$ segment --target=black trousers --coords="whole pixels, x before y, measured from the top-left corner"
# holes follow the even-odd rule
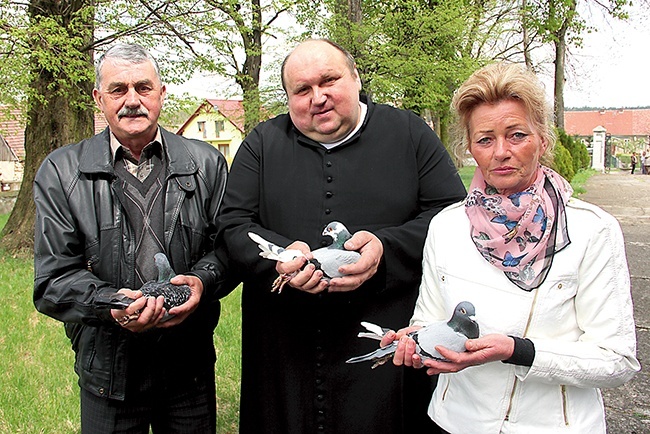
[[[150,426],[153,434],[216,434],[216,401],[214,371],[209,371],[193,376],[188,376],[182,380],[175,379],[172,387],[166,379],[147,376],[135,387],[131,387],[125,401],[120,401],[99,397],[81,388],[81,434],[148,434]]]

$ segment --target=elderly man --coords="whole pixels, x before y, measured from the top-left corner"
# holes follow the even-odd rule
[[[75,367],[81,389],[81,424],[83,433],[149,433],[150,426],[154,433],[205,433],[216,432],[213,333],[219,318],[218,291],[227,291],[222,264],[213,251],[216,218],[225,188],[227,168],[223,155],[206,143],[177,136],[157,125],[165,94],[155,59],[139,45],[117,45],[108,50],[97,62],[94,98],[110,126],[103,132],[79,143],[55,150],[47,157],[37,173],[34,185],[36,209],[34,302],[39,311],[65,323],[65,329],[76,355]],[[190,300],[166,312],[162,297],[144,297],[139,287],[159,276],[152,257],[163,252],[178,275],[171,283],[190,286]],[[102,308],[99,302],[119,291],[135,301],[124,309]]]
[[[432,385],[420,372],[385,366],[373,370],[367,365],[349,365],[344,360],[377,347],[379,342],[356,338],[363,320],[389,327],[406,325],[412,313],[421,276],[422,248],[430,219],[445,206],[464,198],[465,191],[453,163],[435,133],[416,114],[371,102],[369,98],[359,95],[361,83],[353,58],[343,48],[328,40],[308,40],[298,45],[283,61],[282,78],[290,112],[258,125],[243,142],[233,162],[219,225],[218,239],[224,242],[233,265],[246,272],[242,301],[243,345],[240,433],[400,433],[415,429],[434,431],[426,415],[426,407],[419,400],[431,395]],[[357,263],[341,267],[344,277],[325,280],[322,272],[301,258],[279,264],[259,257],[258,247],[246,236],[250,230],[277,244],[301,250],[305,254],[327,242],[321,235],[324,227],[333,220],[343,222],[354,235],[344,246],[361,254]],[[292,276],[280,294],[270,292],[278,272]]]

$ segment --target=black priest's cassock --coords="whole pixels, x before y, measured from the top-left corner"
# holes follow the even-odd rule
[[[345,364],[348,358],[376,349],[379,342],[356,337],[364,320],[397,330],[408,325],[413,310],[421,277],[422,249],[430,219],[445,206],[463,199],[466,193],[451,158],[434,132],[416,114],[384,105],[376,105],[362,96],[369,109],[361,129],[346,142],[330,150],[298,133],[287,114],[258,125],[242,143],[233,162],[219,224],[219,240],[225,242],[230,263],[242,273],[244,284],[242,299],[243,345],[240,432],[291,434],[320,433],[403,433],[418,429],[434,432],[426,411],[434,383],[423,370],[395,367],[390,363],[372,370],[370,364]],[[283,247],[298,239],[315,249],[331,241],[320,235],[324,227],[334,219],[345,224],[352,233],[363,229],[374,233],[384,244],[384,257],[376,275],[352,293],[305,294],[286,285],[280,295],[269,291],[277,274],[274,261],[260,258],[258,246],[246,235],[250,230]]]

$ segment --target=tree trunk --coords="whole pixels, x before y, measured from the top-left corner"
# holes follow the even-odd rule
[[[569,0],[568,9],[565,13],[562,24],[555,34],[554,42],[555,50],[555,56],[554,65],[555,69],[554,84],[554,119],[556,127],[563,130],[564,128],[564,94],[563,94],[565,79],[565,74],[566,42],[567,32],[571,22],[574,18],[575,11],[577,5],[576,0]]]
[[[261,66],[262,64],[262,46],[261,35],[262,17],[261,13],[260,0],[251,0],[252,16],[252,24],[251,29],[240,28],[241,35],[243,40],[246,55],[242,72],[237,74],[236,81],[241,88],[243,93],[243,105],[245,114],[244,127],[246,136],[261,121],[260,108],[261,104],[259,88]]]
[[[555,68],[554,85],[554,119],[556,127],[560,129],[564,129],[564,98],[563,93],[565,77],[564,74],[566,47],[566,43],[564,37],[555,41],[555,59],[554,64]]]
[[[93,84],[91,79],[93,66],[92,51],[71,53],[62,52],[58,60],[65,63],[61,58],[69,54],[79,60],[85,60],[90,71],[84,78],[71,83],[71,72],[54,65],[44,63],[42,53],[51,51],[59,47],[47,40],[49,35],[38,29],[38,34],[31,38],[31,57],[29,61],[32,77],[28,99],[27,124],[25,131],[25,166],[21,188],[12,212],[2,233],[3,248],[10,254],[31,254],[33,247],[35,208],[33,201],[33,182],[36,171],[47,154],[59,147],[93,135],[93,111],[90,98]],[[77,21],[80,10],[93,6],[93,0],[76,0],[64,2],[53,0],[31,0],[29,8],[30,26],[34,26],[44,19],[52,19],[73,38],[78,38],[82,32],[81,46],[91,46],[93,31],[93,17],[80,28]]]
[[[530,46],[531,43],[529,35],[529,25],[527,21],[527,16],[528,0],[521,0],[521,13],[522,35],[523,53],[525,64],[527,69],[532,70],[533,65],[532,60]]]

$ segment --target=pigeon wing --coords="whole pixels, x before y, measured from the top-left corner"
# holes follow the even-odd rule
[[[364,337],[379,340],[381,340],[383,337],[390,329],[381,327],[375,324],[367,322],[361,322],[361,324],[368,332],[359,332],[357,337]]]
[[[125,309],[136,300],[128,297],[122,293],[105,293],[103,292],[98,294],[95,298],[93,303],[96,308],[103,309]]]
[[[461,333],[455,331],[449,327],[446,321],[440,321],[428,325],[414,333],[413,337],[416,341],[418,345],[418,352],[421,356],[436,359],[445,360],[435,348],[437,346],[441,346],[457,352],[462,352],[466,351],[465,344],[467,337]]]
[[[342,277],[343,275],[339,272],[338,268],[343,265],[352,264],[358,261],[361,255],[357,252],[353,251],[325,248],[321,248],[312,252],[314,258],[318,263],[326,278],[331,278]]]

